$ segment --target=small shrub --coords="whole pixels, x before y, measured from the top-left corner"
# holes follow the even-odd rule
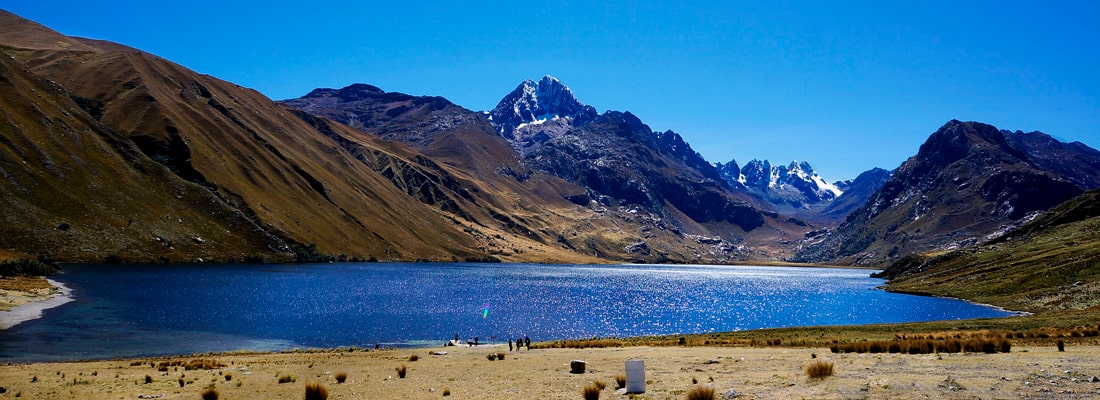
[[[178,383],[181,388],[185,386],[185,382],[183,378],[179,378],[178,381]]]
[[[1065,350],[1065,344],[1063,340],[1059,339],[1056,343],[1058,351],[1060,352],[1064,352]]]
[[[447,397],[451,395],[451,393],[449,389],[444,389],[443,393],[441,394],[445,397]]]
[[[714,400],[716,397],[715,389],[713,387],[705,386],[697,386],[689,390],[686,394],[686,400]]]
[[[413,354],[414,355],[410,355],[408,360],[411,362],[415,362],[419,360],[419,355]]]
[[[147,375],[145,377],[145,382],[146,384],[150,384],[153,382],[153,378],[151,376]]]
[[[325,400],[328,398],[328,394],[327,389],[323,385],[319,383],[314,383],[312,382],[305,385],[305,400]]]
[[[501,352],[496,354],[498,360],[505,360],[506,353]]]
[[[495,361],[497,358],[497,354],[493,353],[489,354],[487,354],[486,357],[488,361]]]
[[[834,365],[832,362],[820,360],[816,360],[807,365],[805,369],[807,376],[813,379],[823,379],[833,375],[834,371]]]
[[[279,375],[278,376],[278,382],[279,384],[288,383],[292,383],[296,381],[296,378],[289,374],[281,374]]]
[[[626,387],[626,376],[621,374],[615,376],[616,388],[617,389],[622,389]]]
[[[347,373],[343,372],[339,372],[335,374],[336,383],[341,384],[345,383],[345,382],[347,378]]]
[[[592,384],[602,391],[603,390],[606,388],[606,383],[600,380],[595,380],[597,381],[592,382]]]
[[[598,400],[600,395],[600,389],[594,385],[586,385],[582,391],[582,395],[584,400]]]
[[[224,378],[227,382],[232,380],[232,374],[230,373],[225,373],[224,376]]]
[[[218,400],[219,396],[219,392],[216,389],[210,388],[201,391],[201,396],[203,400]]]
[[[396,371],[400,379],[404,379],[406,376],[407,372],[407,368],[404,364],[400,366],[395,368]]]

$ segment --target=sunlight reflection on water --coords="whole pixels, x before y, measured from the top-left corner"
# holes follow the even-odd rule
[[[138,266],[70,266],[59,279],[74,289],[76,302],[46,312],[43,318],[0,333],[0,360],[99,358],[245,349],[268,350],[308,347],[439,344],[457,334],[463,339],[478,336],[483,343],[528,335],[534,340],[604,336],[627,336],[727,331],[772,327],[878,323],[1003,316],[1008,312],[955,300],[904,295],[872,290],[883,282],[869,277],[868,270],[806,268],[658,265],[433,264],[363,264]]]

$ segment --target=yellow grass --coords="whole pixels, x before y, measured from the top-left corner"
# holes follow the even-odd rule
[[[486,362],[484,355],[500,351],[495,347],[423,349],[415,370],[400,380],[393,367],[407,361],[408,353],[393,351],[335,351],[264,354],[226,354],[213,356],[226,366],[216,370],[156,370],[157,359],[0,365],[0,382],[9,396],[32,399],[134,399],[141,395],[163,394],[169,399],[200,399],[204,389],[216,389],[222,399],[245,400],[274,399],[302,399],[307,382],[324,384],[331,399],[437,399],[450,392],[452,398],[483,400],[508,399],[582,399],[582,390],[597,381],[610,382],[624,373],[626,359],[645,359],[646,392],[635,396],[639,399],[682,399],[694,388],[693,377],[720,395],[733,388],[745,398],[896,398],[1021,398],[1049,389],[1056,393],[1096,394],[1097,387],[1086,380],[1096,373],[1095,360],[1100,359],[1100,346],[1087,344],[1068,346],[1060,353],[1051,339],[1047,345],[1014,346],[1011,353],[926,354],[829,354],[835,368],[832,376],[822,380],[809,378],[804,370],[812,355],[830,352],[827,348],[634,346],[597,349],[548,349],[512,354],[505,360]],[[585,360],[589,367],[586,374],[569,374],[569,361],[575,359]],[[342,370],[351,377],[342,384],[332,383]],[[608,390],[600,392],[602,398],[626,398]],[[296,382],[277,383],[280,375],[297,377]],[[447,355],[428,355],[428,351],[447,350]],[[223,380],[224,373],[232,373],[233,380]],[[182,376],[187,384],[181,388],[177,382]],[[956,392],[957,387],[966,387],[966,393]],[[147,374],[153,382],[143,383]]]

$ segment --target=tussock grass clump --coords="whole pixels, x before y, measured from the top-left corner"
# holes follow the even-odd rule
[[[499,352],[501,353],[497,353],[496,356],[498,360],[505,360],[506,354],[507,353]]]
[[[607,338],[592,338],[590,339],[566,340],[562,340],[551,342],[532,344],[531,348],[535,349],[552,348],[565,348],[576,349],[595,348],[622,347],[627,344],[621,339]]]
[[[201,391],[201,398],[204,400],[218,400],[219,396],[219,392],[216,389],[210,388]]]
[[[150,375],[146,375],[144,379],[144,380],[146,384],[150,384],[153,383],[153,379]]]
[[[976,337],[963,340],[952,338],[912,338],[896,339],[888,341],[873,341],[853,343],[836,344],[830,345],[830,350],[834,353],[879,353],[910,354],[955,353],[966,352],[994,354],[998,352],[1010,352],[1012,344],[1006,339],[999,336],[991,336],[989,337]]]
[[[486,357],[488,361],[495,361],[497,358],[497,354],[495,353],[489,353],[491,354],[487,354]]]
[[[183,378],[179,378],[178,381],[178,383],[181,388],[185,386],[185,382]]]
[[[327,400],[328,396],[328,392],[326,387],[319,383],[314,382],[310,382],[305,385],[305,393],[304,400]]]
[[[442,391],[442,396],[447,397],[451,395],[450,389],[448,388],[449,389],[444,389],[443,393]]]
[[[714,387],[704,386],[696,386],[687,392],[685,398],[688,400],[712,400],[716,399],[716,393]]]
[[[296,381],[296,378],[289,374],[283,374],[281,373],[277,375],[277,380],[279,384],[288,383],[292,383]]]
[[[600,395],[601,390],[597,386],[593,385],[586,385],[582,391],[582,395],[584,400],[598,400]]]
[[[419,355],[413,354],[414,355],[410,355],[408,359],[411,362],[415,362],[419,360]]]
[[[622,374],[615,376],[616,388],[617,389],[622,389],[626,387],[626,376]]]
[[[221,363],[214,359],[196,359],[190,361],[184,365],[184,370],[210,370],[222,368],[226,366],[224,363]]]
[[[1060,340],[1057,340],[1056,345],[1059,352],[1064,352],[1065,350],[1065,344],[1063,340],[1062,339],[1058,339]]]
[[[224,378],[227,382],[232,380],[232,376],[233,377],[231,373],[225,373],[224,376]]]
[[[830,361],[816,360],[811,362],[805,367],[805,371],[808,377],[812,379],[825,379],[825,378],[833,375],[834,371],[834,364]]]
[[[347,373],[343,372],[339,372],[334,375],[334,376],[338,384],[344,384],[347,378]]]
[[[400,379],[404,379],[406,376],[407,372],[407,368],[404,364],[400,366],[395,368],[396,371]]]
[[[607,385],[606,384],[606,383],[600,380],[596,380],[591,383],[595,386],[601,391],[605,389]]]

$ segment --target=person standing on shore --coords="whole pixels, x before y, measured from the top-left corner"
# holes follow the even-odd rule
[[[513,343],[512,339],[509,338],[508,343],[509,347],[509,351],[512,351],[513,349]]]
[[[530,339],[529,337],[525,335],[525,345],[528,351],[530,350]]]

